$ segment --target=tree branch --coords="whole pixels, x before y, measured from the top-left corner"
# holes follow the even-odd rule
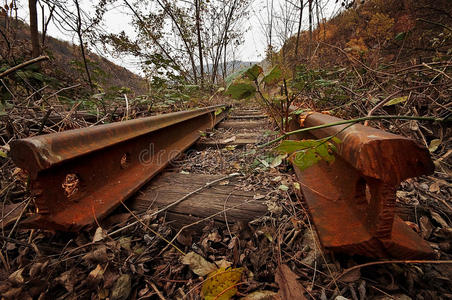
[[[25,67],[30,65],[44,60],[48,60],[50,58],[47,56],[39,56],[39,57],[32,59],[28,61],[24,62],[9,69],[0,74],[0,78],[2,78]]]

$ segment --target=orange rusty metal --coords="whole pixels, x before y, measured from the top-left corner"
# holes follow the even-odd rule
[[[54,230],[75,231],[91,224],[98,218],[105,216],[164,168],[169,162],[195,142],[199,138],[202,131],[213,127],[224,118],[228,107],[223,104],[189,111],[178,112],[121,122],[39,136],[13,141],[11,145],[11,156],[17,166],[28,171],[30,175],[32,193],[35,197],[37,213],[23,223],[27,227],[35,227]]]
[[[303,171],[295,169],[298,178],[322,245],[326,248],[334,251],[380,258],[424,258],[433,256],[433,251],[428,244],[409,227],[395,214],[396,190],[402,180],[434,172],[434,166],[427,149],[419,145],[413,140],[377,129],[356,124],[347,128],[347,125],[336,126],[310,131],[301,138],[323,138],[336,135],[342,142],[337,147],[336,159],[332,164],[322,161]],[[314,113],[307,116],[303,122],[303,127],[309,127],[337,122],[344,120],[323,114]]]

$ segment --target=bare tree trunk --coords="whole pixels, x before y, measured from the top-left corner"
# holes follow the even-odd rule
[[[30,20],[30,35],[32,47],[32,57],[37,57],[39,56],[41,52],[39,40],[38,26],[37,9],[37,0],[29,0],[28,2],[29,6]]]
[[[198,43],[199,58],[200,66],[200,80],[201,88],[203,87],[204,83],[204,74],[203,59],[203,55],[201,39],[201,35],[200,24],[201,22],[200,17],[200,13],[201,5],[200,0],[195,0],[196,18],[197,35]]]
[[[216,51],[213,63],[212,72],[212,83],[215,83],[217,78],[218,68],[221,60],[222,52],[224,48],[223,47],[227,46],[228,41],[227,40],[227,36],[231,23],[237,4],[238,0],[234,0],[234,2],[232,3],[226,18],[224,27],[221,35],[222,37]]]
[[[318,31],[318,36],[317,38],[319,41],[320,37],[320,24],[321,20],[320,19],[320,15],[319,0],[315,0],[316,10],[317,26],[319,33]]]
[[[272,65],[272,57],[273,53],[272,42],[272,38],[273,20],[273,5],[274,1],[272,0],[271,1],[271,7],[270,16],[269,33],[269,42],[270,58],[270,62]]]
[[[77,10],[77,17],[78,15],[77,24],[77,33],[79,40],[82,58],[84,63],[84,67],[87,75],[88,81],[90,85],[92,91],[94,87],[92,82],[91,77],[88,66],[86,57],[84,44],[82,34],[82,22],[81,17],[80,8],[78,0],[74,0]]]
[[[224,81],[226,77],[227,67],[227,38],[227,34],[225,38],[226,39],[224,45],[223,62],[223,70],[222,75],[223,81]]]
[[[297,35],[295,49],[295,56],[298,56],[299,42],[301,27],[302,23],[303,9],[303,0],[300,0],[300,11],[298,23]]]
[[[47,32],[48,26],[53,16],[54,10],[55,10],[55,6],[54,4],[51,8],[49,5],[50,11],[49,16],[46,21],[45,17],[44,19],[44,6],[41,6],[42,10],[42,29],[41,44],[43,49],[45,49],[46,36]]]
[[[313,19],[312,2],[314,0],[308,0],[309,2],[309,39],[308,52],[308,56],[309,60],[311,59],[312,45],[312,35]]]

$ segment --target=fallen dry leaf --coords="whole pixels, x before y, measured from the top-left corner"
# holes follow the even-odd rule
[[[227,269],[225,268],[231,267],[232,263],[224,259],[222,259],[218,261],[215,261],[215,264],[219,267],[217,268],[222,268]]]
[[[68,270],[60,275],[59,277],[55,278],[55,282],[56,282],[64,286],[65,289],[70,293],[72,293],[74,289],[76,279],[73,273],[72,274],[72,270]]]
[[[349,283],[352,282],[354,282],[360,279],[361,275],[360,269],[358,268],[353,270],[349,272],[348,272],[343,276],[341,276],[341,281]]]
[[[231,143],[229,142],[234,142],[236,140],[236,136],[235,136],[228,138],[224,140],[223,141],[224,144]]]
[[[81,258],[91,264],[106,262],[109,258],[108,254],[107,253],[107,249],[105,245],[99,245],[96,249],[88,253]]]
[[[49,261],[44,262],[46,263],[42,263],[38,262],[33,264],[30,268],[29,272],[29,276],[32,278],[34,278],[38,275],[45,269],[48,264]]]
[[[103,240],[106,236],[106,233],[105,235],[104,230],[100,227],[98,227],[95,232],[93,239],[93,243]]]
[[[20,293],[22,292],[23,288],[24,287],[19,287],[17,288],[12,288],[10,289],[6,292],[2,294],[2,299],[20,299]]]
[[[430,192],[435,193],[439,192],[440,190],[440,183],[437,181],[435,182],[434,183],[430,185],[429,190]]]
[[[131,291],[131,279],[130,275],[126,274],[122,274],[117,280],[114,285],[111,294],[111,300],[123,300],[128,299],[129,296]]]
[[[199,276],[204,276],[216,270],[217,269],[216,265],[207,261],[202,257],[198,254],[194,252],[189,252],[189,253],[182,257],[182,263],[186,265],[189,265],[191,270],[196,274]]]
[[[437,223],[441,225],[441,227],[445,228],[449,227],[446,221],[437,213],[431,210],[430,212],[432,217]]]
[[[94,285],[98,283],[102,280],[104,271],[101,265],[97,265],[97,267],[90,272],[88,276],[88,278],[91,284]]]
[[[263,290],[261,291],[256,291],[240,299],[243,300],[273,300],[276,293],[272,291]]]
[[[194,231],[186,230],[185,229],[182,233],[177,236],[177,241],[181,244],[185,246],[192,246],[193,236],[195,233]]]
[[[131,251],[131,238],[129,237],[121,237],[119,240],[120,247],[129,251]]]
[[[8,278],[9,281],[16,284],[20,284],[24,283],[24,279],[22,275],[24,268],[20,268],[11,274],[10,275]]]
[[[276,294],[276,299],[287,300],[304,300],[306,299],[304,295],[304,289],[301,284],[297,280],[298,276],[293,272],[290,269],[287,265],[283,264],[283,265],[278,266],[275,276],[275,280],[279,286],[279,290],[277,296]]]
[[[432,226],[430,221],[428,217],[426,216],[421,216],[419,220],[420,228],[421,230],[421,234],[422,238],[427,239],[429,238],[433,230],[433,226]]]

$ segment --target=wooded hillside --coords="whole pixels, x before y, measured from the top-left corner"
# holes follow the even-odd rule
[[[60,40],[50,36],[46,36],[46,42],[43,50],[43,54],[48,55],[51,60],[42,64],[41,76],[34,74],[34,80],[42,81],[43,84],[49,84],[55,89],[63,88],[77,84],[81,85],[75,90],[70,90],[62,93],[63,96],[70,97],[86,96],[93,92],[89,88],[79,48],[78,46],[65,41]],[[142,95],[146,92],[146,83],[145,79],[122,66],[119,66],[105,58],[90,51],[87,56],[93,79],[96,86],[95,92],[115,95],[121,91],[132,96]],[[6,21],[5,16],[0,15],[0,23],[4,25],[0,28],[9,34],[0,40],[0,54],[2,58],[0,62],[0,70],[5,70],[10,66],[19,63],[28,59],[32,56],[30,38],[30,30],[28,25],[19,20],[10,19]],[[33,67],[28,69],[32,71]]]

